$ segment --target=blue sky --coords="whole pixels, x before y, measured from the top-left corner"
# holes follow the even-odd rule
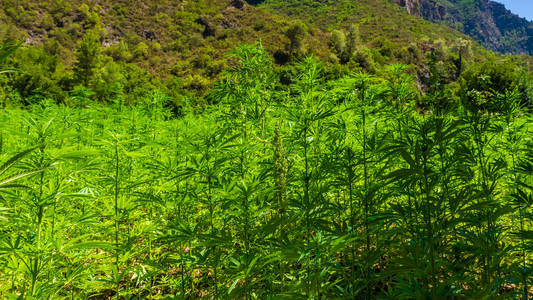
[[[492,0],[494,1],[502,3],[510,10],[514,13],[522,17],[524,17],[530,20],[533,20],[533,0]]]

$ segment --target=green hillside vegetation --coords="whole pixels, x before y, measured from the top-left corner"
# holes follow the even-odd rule
[[[527,299],[533,294],[532,257],[533,241],[533,118],[527,106],[532,90],[524,69],[509,59],[466,66],[455,83],[443,88],[435,70],[425,93],[421,93],[408,65],[389,64],[377,76],[358,71],[334,79],[317,58],[305,58],[294,66],[297,76],[285,84],[269,53],[257,45],[244,45],[231,51],[227,70],[205,97],[212,103],[201,110],[188,105],[179,116],[165,106],[166,96],[157,90],[127,106],[117,102],[106,105],[93,101],[68,105],[45,99],[25,109],[9,107],[0,112],[0,298],[7,299]],[[85,99],[81,89],[76,99]],[[91,45],[91,36],[83,40]]]
[[[343,29],[348,30],[352,24],[357,24],[360,29],[362,41],[371,45],[377,46],[381,43],[388,43],[392,51],[401,51],[401,47],[408,47],[412,43],[419,47],[423,43],[430,44],[439,41],[450,44],[459,38],[469,38],[448,27],[421,20],[420,18],[410,15],[401,7],[388,0],[362,0],[356,1],[344,0],[336,1],[290,0],[286,1],[266,0],[258,6],[276,13],[299,18],[311,24],[315,24],[322,29],[329,32],[336,29]],[[477,50],[482,50],[479,46],[474,44]]]
[[[346,27],[350,24],[356,23],[360,25],[363,39],[369,41],[383,37],[400,42],[411,42],[426,39],[438,40],[436,39],[451,40],[458,37],[457,32],[444,26],[422,21],[418,18],[407,14],[404,9],[389,0],[379,0],[375,1],[367,0],[351,1],[347,0],[333,1],[293,0],[284,1],[272,0],[265,0],[259,6],[271,11],[299,18],[311,24],[315,24],[323,29],[330,30]]]
[[[24,99],[33,96],[43,96],[63,101],[69,97],[66,93],[80,83],[89,83],[74,80],[73,67],[76,60],[76,50],[83,36],[88,33],[97,35],[102,48],[94,54],[100,56],[95,61],[95,69],[99,70],[90,81],[90,88],[100,100],[112,98],[111,92],[102,91],[98,81],[121,83],[120,89],[133,100],[139,93],[132,91],[139,87],[158,87],[166,92],[202,94],[220,74],[226,64],[225,54],[233,47],[244,42],[253,43],[259,40],[272,53],[285,49],[290,42],[284,33],[292,23],[256,8],[247,6],[241,9],[232,6],[230,1],[113,1],[101,2],[97,5],[86,1],[7,1],[2,1],[1,17],[8,22],[0,24],[0,36],[4,42],[26,40],[29,46],[21,49],[13,59],[12,65],[25,72],[26,78],[14,78],[11,84]],[[321,31],[309,27],[306,37],[306,51],[321,56],[328,52],[327,37]],[[58,75],[50,77],[50,73]]]
[[[437,53],[440,64],[452,74],[454,69],[462,69],[458,65],[460,52],[465,50],[465,40],[472,61],[483,61],[488,57],[493,57],[493,53],[485,49],[468,37],[453,29],[458,27],[450,23],[437,24],[422,20],[418,17],[409,15],[404,8],[397,5],[396,1],[386,0],[363,0],[353,1],[349,0],[331,1],[293,0],[282,1],[274,0],[252,1],[268,11],[293,18],[298,18],[315,25],[327,32],[331,33],[340,30],[347,34],[351,31],[350,28],[355,25],[359,29],[361,42],[356,60],[361,61],[361,57],[369,57],[378,67],[394,61],[416,66],[414,71],[422,85],[426,85],[427,71],[431,64],[431,56]],[[515,58],[532,71],[533,61],[531,57],[523,55]],[[468,1],[459,1],[464,9],[472,10],[475,5]],[[475,23],[484,16],[479,14],[465,19]],[[458,79],[451,75],[450,82]]]
[[[434,73],[439,71],[439,84],[454,83],[467,64],[484,61],[488,57],[497,60],[506,59],[485,50],[465,36],[447,27],[430,23],[409,15],[400,7],[388,1],[267,1],[255,7],[240,1],[221,0],[169,1],[101,1],[97,4],[90,1],[25,1],[1,0],[0,12],[0,40],[6,43],[26,42],[16,54],[3,64],[19,71],[0,78],[2,105],[27,106],[48,99],[74,106],[81,99],[110,103],[116,102],[131,103],[150,97],[150,91],[157,90],[167,98],[166,106],[178,113],[186,105],[205,105],[209,100],[204,97],[230,63],[225,55],[236,45],[260,41],[276,62],[276,71],[280,76],[280,88],[284,89],[297,78],[297,70],[293,65],[308,55],[314,55],[324,62],[329,79],[335,79],[352,72],[364,71],[371,74],[386,73],[385,65],[395,62],[412,65],[410,72],[415,75],[420,90],[427,91],[435,78]],[[514,57],[518,64],[525,68],[530,57]]]

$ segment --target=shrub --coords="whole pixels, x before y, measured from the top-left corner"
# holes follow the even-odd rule
[[[336,52],[339,55],[343,53],[346,50],[347,46],[346,36],[343,31],[339,30],[335,30],[331,33],[330,40],[330,45]]]
[[[136,58],[145,57],[148,55],[149,51],[149,47],[146,43],[142,42],[141,42],[136,45],[134,51],[133,49],[133,53]]]
[[[296,22],[289,27],[286,31],[285,34],[288,38],[290,42],[288,46],[288,51],[292,54],[300,55],[305,53],[305,39],[307,35],[307,27],[304,23],[300,22]]]

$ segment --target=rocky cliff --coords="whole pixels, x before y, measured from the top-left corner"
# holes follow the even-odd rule
[[[533,22],[530,22],[512,13],[501,4],[490,0],[394,0],[399,5],[405,7],[410,14],[422,17],[427,20],[439,23],[444,23],[471,36],[487,48],[496,51],[503,53],[518,54],[528,54],[533,55]]]

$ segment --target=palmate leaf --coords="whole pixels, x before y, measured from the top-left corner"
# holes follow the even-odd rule
[[[11,189],[29,189],[29,187],[25,185],[16,183],[15,182],[26,177],[34,175],[43,172],[46,168],[40,169],[35,169],[23,171],[9,176],[5,178],[0,179],[0,190]],[[18,162],[24,157],[38,148],[39,147],[34,147],[23,151],[13,156],[6,161],[0,168],[0,176],[5,174]],[[50,168],[53,164],[49,166]]]

